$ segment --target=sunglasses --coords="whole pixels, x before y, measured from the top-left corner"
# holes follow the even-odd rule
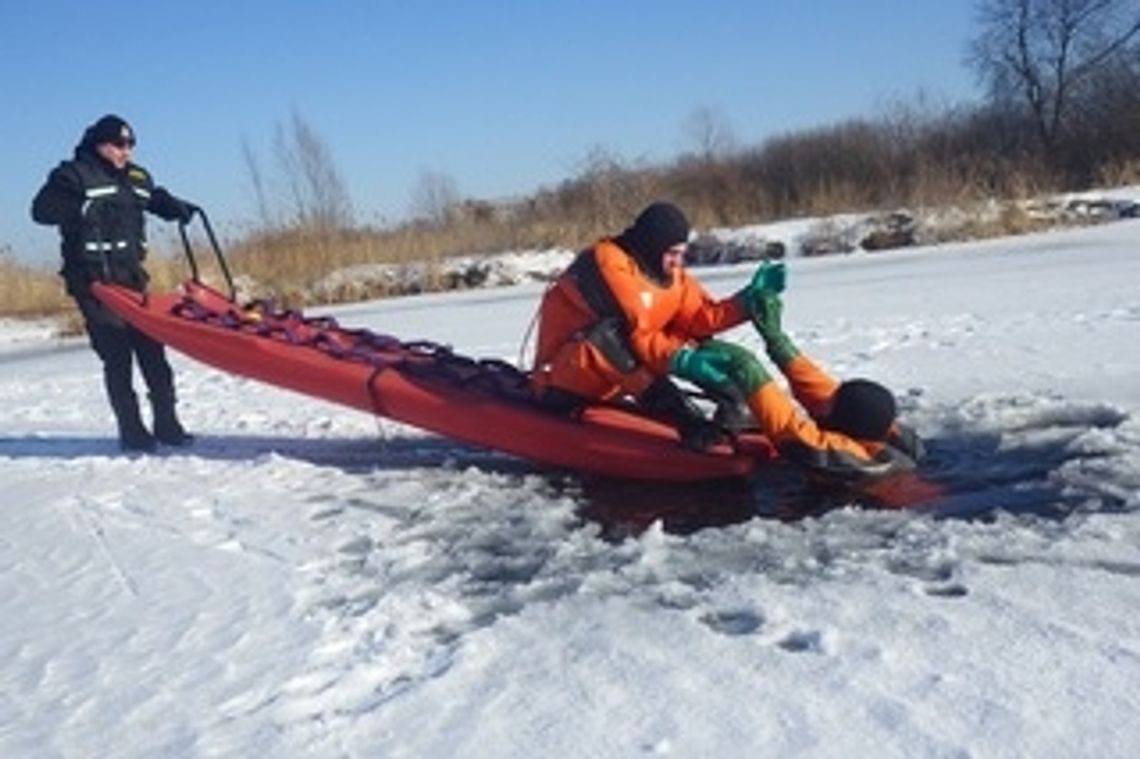
[[[110,144],[119,149],[127,149],[135,147],[136,141],[132,138],[119,138],[111,141]]]

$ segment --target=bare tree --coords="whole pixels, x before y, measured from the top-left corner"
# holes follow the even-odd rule
[[[736,148],[736,140],[729,120],[722,110],[709,106],[700,106],[693,109],[683,122],[682,129],[685,134],[696,146],[698,156],[707,161],[723,157]]]
[[[595,145],[588,150],[586,155],[579,163],[578,173],[574,181],[586,194],[586,211],[590,217],[590,223],[596,229],[610,229],[627,220],[630,214],[643,202],[647,194],[643,174],[637,171],[620,157],[601,145]]]
[[[241,145],[243,157],[250,178],[259,219],[262,226],[266,228],[271,228],[274,224],[267,197],[264,176],[259,159],[248,140],[243,138]]]
[[[439,226],[446,223],[460,202],[461,198],[455,180],[447,173],[425,169],[422,169],[412,192],[410,209],[413,216],[425,219]]]
[[[1128,49],[1140,32],[1140,8],[1135,0],[979,0],[977,7],[981,30],[970,46],[969,61],[995,101],[1019,102],[1027,108],[1040,146],[1047,157],[1053,158],[1082,89],[1093,87],[1099,75],[1117,63],[1117,58],[1134,53]]]
[[[353,220],[352,205],[342,176],[332,157],[330,148],[324,138],[295,110],[288,128],[278,127],[275,140],[276,156],[294,208],[296,222],[301,225],[327,228],[350,227]]]

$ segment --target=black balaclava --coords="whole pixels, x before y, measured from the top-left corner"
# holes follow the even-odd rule
[[[637,260],[643,271],[659,282],[667,285],[668,281],[662,265],[662,255],[669,248],[680,243],[687,242],[690,232],[690,226],[682,211],[677,206],[667,202],[655,202],[643,210],[637,217],[633,225],[622,232],[615,240],[619,245]]]
[[[826,429],[837,431],[861,440],[885,441],[897,414],[896,402],[892,393],[880,384],[864,379],[855,379],[843,382],[835,393],[831,411],[819,424]]]

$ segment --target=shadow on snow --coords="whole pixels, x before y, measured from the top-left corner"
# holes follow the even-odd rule
[[[190,448],[159,448],[158,457],[187,455],[202,459],[242,461],[266,455],[277,455],[353,473],[441,468],[454,470],[459,477],[468,468],[511,476],[540,475],[547,479],[554,491],[579,501],[581,518],[600,525],[605,536],[615,539],[637,534],[659,521],[667,532],[682,534],[764,518],[790,521],[819,516],[836,509],[850,507],[875,510],[904,508],[941,518],[987,519],[999,511],[1060,519],[1079,508],[1120,509],[1124,500],[1073,485],[1059,474],[1063,467],[1082,466],[1106,455],[1073,443],[1088,430],[1118,427],[1128,416],[1119,414],[1077,420],[1040,429],[981,432],[959,429],[946,431],[927,440],[928,455],[919,474],[922,482],[939,490],[879,494],[814,480],[797,467],[776,462],[750,479],[699,483],[654,483],[593,478],[542,469],[512,457],[436,437],[397,437],[390,439],[305,439],[264,436],[200,436]],[[41,458],[122,457],[114,437],[0,437],[0,458]]]

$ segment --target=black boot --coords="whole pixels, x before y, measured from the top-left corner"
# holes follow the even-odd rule
[[[132,395],[115,399],[112,403],[118,426],[120,449],[127,452],[147,452],[154,451],[156,447],[155,439],[142,422],[136,396]]]
[[[734,433],[738,433],[750,430],[756,430],[758,426],[752,411],[743,399],[727,396],[721,397],[715,397],[716,407],[712,420],[720,427]]]
[[[186,446],[192,443],[194,439],[192,435],[186,432],[177,417],[175,409],[175,399],[173,393],[152,393],[150,397],[152,406],[154,425],[154,436],[161,444],[173,446]]]
[[[651,414],[677,427],[684,447],[697,451],[705,451],[723,439],[725,434],[717,425],[707,419],[702,411],[682,390],[666,377],[661,377],[654,381],[650,386],[638,399],[643,408]]]

